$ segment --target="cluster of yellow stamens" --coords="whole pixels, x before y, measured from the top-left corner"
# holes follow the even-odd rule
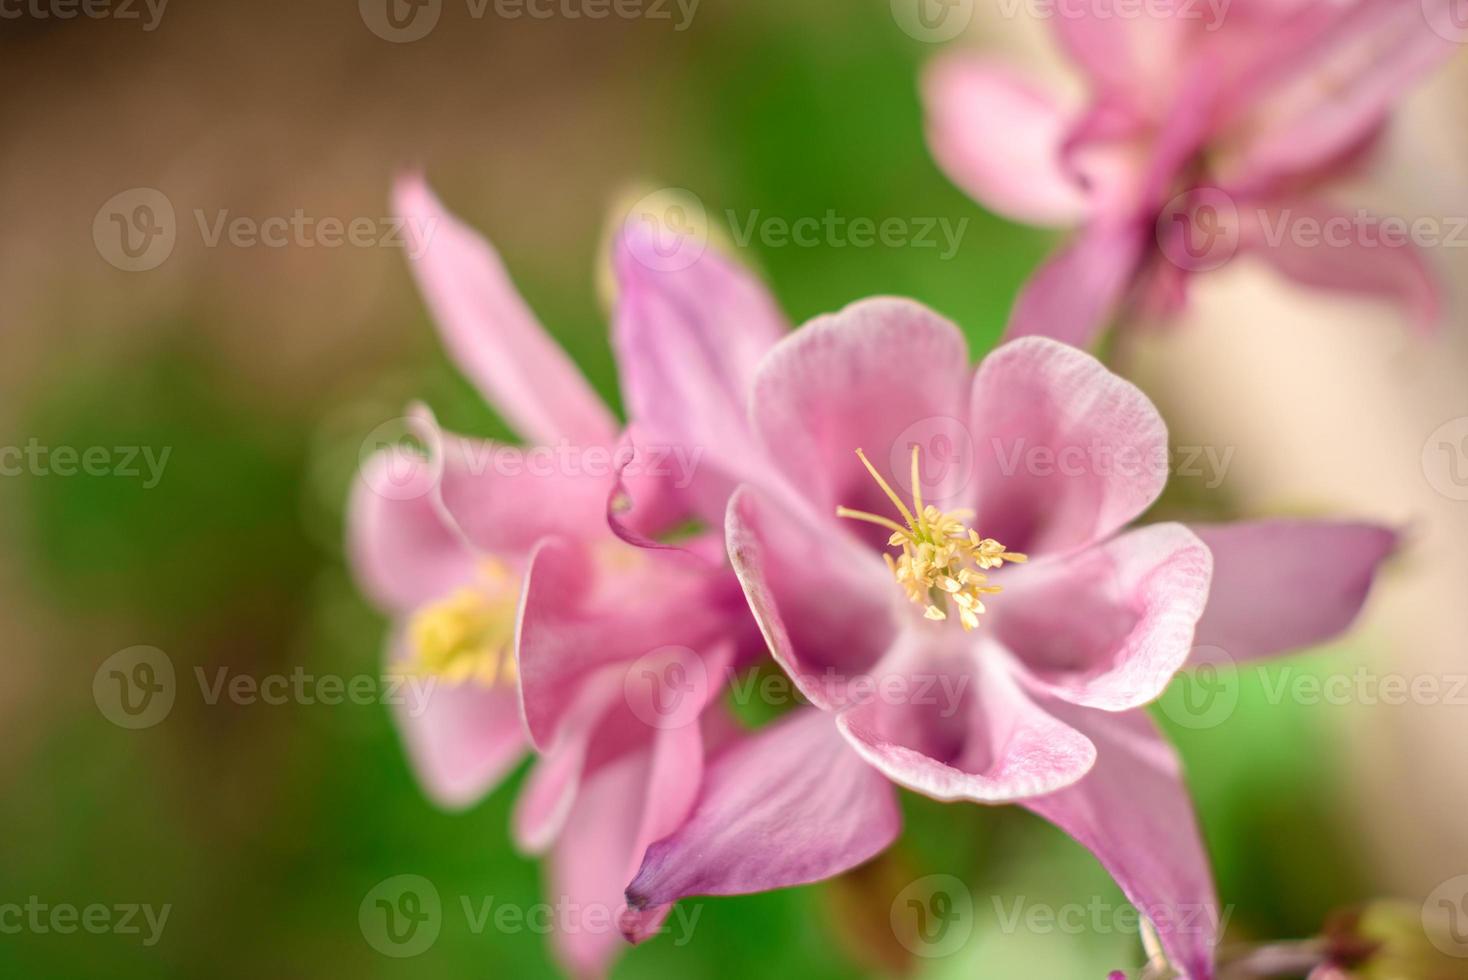
[[[942,511],[923,502],[920,483],[919,448],[914,445],[911,459],[912,507],[908,507],[858,448],[855,454],[901,514],[906,526],[879,515],[838,506],[836,515],[870,523],[892,530],[888,545],[902,550],[897,558],[884,553],[885,562],[911,601],[924,607],[924,616],[931,620],[947,620],[949,600],[956,606],[963,630],[976,629],[985,608],[982,596],[998,593],[1002,587],[989,585],[983,571],[1000,568],[1005,562],[1026,562],[1027,555],[1008,551],[996,540],[982,537],[965,523],[975,515],[969,510]]]
[[[514,651],[514,634],[519,592],[519,580],[501,564],[489,562],[482,567],[480,580],[418,610],[409,620],[408,635],[412,657],[407,669],[420,674],[437,677],[453,684],[472,682],[488,687],[515,682],[517,673]]]

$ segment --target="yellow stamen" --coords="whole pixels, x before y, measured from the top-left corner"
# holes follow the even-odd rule
[[[984,571],[1000,568],[1005,562],[1018,563],[1028,561],[1025,554],[1007,551],[997,540],[982,537],[964,522],[974,516],[971,510],[942,511],[924,503],[921,495],[919,449],[914,445],[911,462],[913,510],[900,499],[859,448],[856,455],[906,520],[906,527],[882,516],[838,506],[837,516],[875,524],[892,531],[887,544],[902,551],[897,558],[885,553],[883,557],[894,577],[912,602],[924,607],[924,618],[937,621],[947,620],[950,600],[957,607],[960,624],[966,632],[977,628],[986,609],[981,597],[1001,592],[1000,586],[988,585]]]
[[[418,610],[409,621],[408,636],[412,654],[407,670],[417,673],[437,677],[453,684],[472,682],[485,687],[515,683],[517,672],[514,656],[514,634],[520,582],[507,569],[496,563],[485,563],[478,581]]]

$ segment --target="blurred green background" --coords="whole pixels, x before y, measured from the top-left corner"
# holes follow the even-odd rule
[[[686,32],[665,21],[476,19],[452,1],[429,38],[393,45],[370,33],[351,2],[264,2],[169,7],[154,32],[120,21],[19,20],[0,24],[5,173],[3,444],[170,447],[162,481],[58,475],[0,480],[5,618],[11,625],[3,703],[0,900],[172,904],[161,942],[146,948],[136,935],[0,935],[0,975],[21,977],[552,976],[545,936],[472,931],[457,901],[539,902],[538,870],[507,843],[512,784],[466,814],[438,813],[417,790],[384,707],[205,703],[193,672],[373,674],[385,623],[356,593],[342,557],[342,503],[365,436],[415,397],[428,401],[450,428],[492,435],[506,431],[443,357],[398,249],[205,248],[190,212],[383,217],[392,173],[423,165],[446,203],[496,242],[532,306],[609,399],[617,399],[596,267],[608,210],[628,187],[672,185],[697,193],[716,225],[724,214],[968,219],[957,255],[915,248],[746,247],[740,257],[758,268],[795,322],[875,292],[915,296],[961,323],[978,353],[995,342],[1016,288],[1054,242],[983,213],[939,174],[924,148],[915,75],[937,49],[898,30],[885,0],[704,1]],[[687,947],[664,939],[627,952],[617,977],[853,977],[907,970],[935,977],[1093,977],[1140,960],[1133,935],[1001,932],[996,903],[1120,902],[1110,881],[1081,849],[1025,813],[907,799],[908,833],[877,866],[834,883],[747,898],[708,900]],[[1330,910],[1374,894],[1338,819],[1343,760],[1313,707],[1271,704],[1247,681],[1236,713],[1216,729],[1173,728],[1187,760],[1235,939],[1309,934]],[[976,934],[958,954],[930,961],[909,958],[885,924],[895,890],[918,876],[943,872],[963,877],[975,897]],[[112,193],[155,186],[173,200],[182,227],[174,254],[157,270],[130,274],[108,266],[90,241],[91,216]],[[179,699],[165,722],[137,732],[114,727],[92,703],[92,674],[111,653],[139,643],[166,650],[179,671]],[[380,956],[358,931],[358,903],[378,881],[405,872],[430,878],[446,902],[444,929],[430,951],[407,961]],[[1225,491],[1162,506],[1228,514]],[[1357,653],[1344,647],[1294,664],[1319,671]]]

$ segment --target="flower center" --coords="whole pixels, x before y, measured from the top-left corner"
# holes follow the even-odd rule
[[[920,488],[919,447],[913,446],[911,469],[913,499],[911,510],[871,464],[861,449],[855,450],[859,459],[900,513],[906,526],[882,516],[838,506],[837,516],[875,524],[893,531],[887,545],[901,550],[897,558],[886,552],[882,558],[911,601],[924,607],[925,619],[947,620],[950,601],[956,608],[964,631],[976,629],[985,610],[983,596],[1001,592],[1000,586],[988,585],[984,571],[1001,567],[1006,562],[1025,562],[1028,556],[1008,551],[996,540],[982,537],[965,523],[975,515],[969,510],[942,511],[923,502]]]
[[[475,585],[462,587],[445,598],[422,607],[411,617],[407,631],[412,653],[408,671],[441,678],[455,685],[471,681],[485,687],[514,683],[518,675],[514,655],[514,635],[519,593],[519,580],[502,565],[490,561],[482,567],[480,579]]]

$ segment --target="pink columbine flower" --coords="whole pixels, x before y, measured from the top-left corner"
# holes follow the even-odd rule
[[[410,176],[396,186],[395,208],[421,236],[413,269],[451,356],[518,433],[551,451],[524,450],[444,434],[424,408],[415,410],[410,424],[430,453],[388,449],[367,462],[351,497],[349,537],[354,568],[365,589],[392,618],[387,670],[425,675],[434,683],[428,703],[397,712],[412,765],[429,796],[444,807],[470,806],[494,787],[532,748],[539,754],[514,811],[515,840],[530,853],[548,852],[549,889],[584,918],[555,936],[557,953],[572,974],[599,975],[622,944],[617,926],[625,890],[649,843],[674,831],[688,812],[699,787],[705,753],[728,734],[705,709],[732,664],[762,650],[716,533],[694,536],[677,549],[638,548],[614,533],[608,521],[609,496],[635,492],[646,506],[617,520],[618,533],[644,542],[682,519],[676,495],[615,458],[620,438],[614,417],[520,299],[491,245],[446,212],[420,178]]]
[[[1167,433],[1155,409],[1141,392],[1083,352],[1042,337],[1013,341],[970,368],[962,334],[938,315],[911,301],[872,298],[811,322],[773,345],[752,370],[728,369],[716,358],[650,361],[627,394],[651,432],[723,433],[716,462],[732,492],[725,507],[728,553],[772,654],[810,702],[711,758],[698,803],[680,830],[652,845],[629,891],[624,930],[635,941],[681,896],[746,893],[820,880],[866,861],[889,845],[901,828],[893,784],[942,800],[1022,804],[1063,828],[1095,854],[1139,908],[1179,912],[1157,929],[1169,956],[1194,980],[1211,977],[1216,903],[1209,867],[1175,755],[1143,712],[1201,643],[1220,646],[1236,659],[1264,656],[1326,639],[1351,623],[1396,536],[1372,525],[1288,520],[1193,528],[1173,523],[1127,528],[1156,498],[1166,479]],[[702,324],[678,298],[694,292],[680,274],[641,271],[624,244],[618,334],[678,350],[698,350]],[[721,263],[700,263],[704,295],[725,282],[749,283]]]
[[[1078,229],[1068,244],[1034,275],[1014,305],[1007,336],[1043,335],[1086,347],[1111,320],[1181,308],[1188,275],[1220,265],[1238,251],[1259,256],[1283,274],[1304,284],[1394,300],[1424,327],[1440,319],[1439,290],[1406,229],[1328,202],[1321,191],[1357,163],[1381,134],[1393,106],[1407,89],[1458,47],[1432,28],[1453,0],[1234,0],[1217,19],[1200,17],[1202,5],[1180,2],[1170,13],[1138,18],[1107,16],[1102,3],[1052,18],[1057,41],[1080,70],[1088,90],[1084,106],[1074,107],[1003,65],[970,55],[948,54],[929,67],[923,83],[930,147],[949,177],[988,208],[1017,222]]]

